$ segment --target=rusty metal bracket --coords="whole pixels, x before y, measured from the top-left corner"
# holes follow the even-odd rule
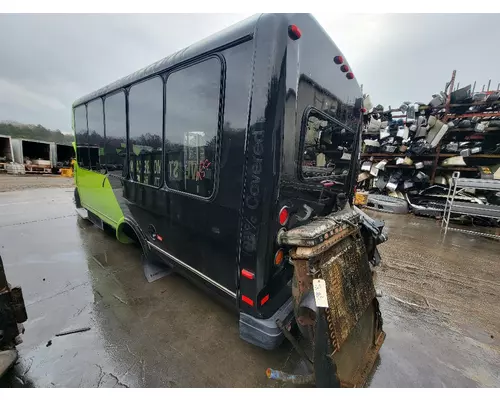
[[[277,326],[280,328],[284,335],[291,343],[294,348],[300,356],[312,366],[313,362],[303,349],[298,342],[288,330],[284,327],[282,321],[278,320],[277,319],[276,322]]]

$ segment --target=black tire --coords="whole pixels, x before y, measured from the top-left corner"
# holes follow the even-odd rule
[[[74,193],[74,201],[76,208],[82,208],[80,198],[77,188],[75,188]]]

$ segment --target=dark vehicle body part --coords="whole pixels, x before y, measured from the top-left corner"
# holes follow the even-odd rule
[[[417,196],[406,193],[407,200],[414,214],[419,215],[437,217],[442,217],[445,211],[446,201],[449,189],[443,186],[433,185],[418,192]],[[453,218],[461,220],[468,217],[489,218],[493,218],[498,217],[500,211],[500,207],[486,203],[486,198],[482,199],[469,193],[463,189],[457,191],[452,209]]]
[[[24,328],[22,324],[27,320],[27,315],[24,303],[22,291],[20,287],[11,287],[8,282],[5,273],[3,262],[0,255],[0,377],[10,368],[17,358],[16,345],[23,343],[20,335],[24,333]]]
[[[363,237],[369,262],[374,267],[379,266],[381,259],[377,246],[387,241],[388,237],[387,233],[383,229],[386,224],[382,221],[373,219],[357,207],[353,205],[353,209],[360,215],[361,229],[361,233]]]
[[[294,305],[297,299],[292,294],[292,279],[298,272],[293,255],[306,245],[280,241],[296,229],[306,230],[320,218],[334,218],[352,204],[359,148],[362,94],[353,73],[344,74],[339,64],[347,65],[341,52],[313,18],[306,14],[265,14],[252,17],[177,53],[77,100],[74,104],[75,120],[87,117],[85,126],[75,127],[77,146],[82,154],[86,147],[105,145],[97,163],[108,181],[124,214],[117,231],[129,232],[141,245],[146,259],[156,265],[159,260],[203,287],[209,288],[238,311],[241,338],[266,349],[276,348],[285,339],[280,325],[289,328],[294,321]],[[355,313],[343,330],[342,340],[349,342],[350,330],[357,329],[368,338],[382,324],[373,316],[377,310],[372,279],[370,275],[358,276],[357,284],[363,285],[365,301],[345,309]],[[362,269],[369,262],[360,232],[361,215],[353,210],[347,221],[347,238]],[[158,107],[159,123],[143,132],[136,127],[146,124],[136,112],[143,99],[159,99],[149,110]],[[125,132],[115,133],[116,103],[126,117]],[[319,334],[315,340],[343,355],[327,335]],[[103,109],[105,118],[97,124],[90,116]],[[360,289],[356,286],[345,287],[347,296],[355,297]],[[122,167],[111,170],[106,166],[122,162]],[[348,273],[356,273],[355,263],[350,263]],[[368,334],[360,324],[373,324]],[[370,261],[376,258],[372,243]],[[150,95],[140,98],[147,86]],[[372,223],[366,222],[365,230],[373,229]],[[331,335],[331,323],[324,334]]]
[[[367,203],[365,208],[383,212],[398,214],[407,214],[409,210],[407,201],[403,199],[398,198],[385,195],[377,194],[369,194]]]

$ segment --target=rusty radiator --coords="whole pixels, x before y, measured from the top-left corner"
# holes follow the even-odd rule
[[[359,214],[347,207],[343,212],[330,216],[316,219],[308,224],[288,231],[280,238],[281,242],[291,246],[290,257],[294,266],[294,283],[292,288],[297,322],[302,332],[311,332],[315,325],[315,316],[318,312],[312,293],[313,279],[323,279],[325,284],[328,307],[325,308],[331,352],[330,356],[335,363],[338,377],[343,386],[363,386],[373,366],[385,336],[382,330],[382,320],[364,242],[359,227]]]

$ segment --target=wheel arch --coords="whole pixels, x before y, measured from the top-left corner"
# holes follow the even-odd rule
[[[116,236],[117,240],[121,243],[127,244],[136,243],[140,244],[143,249],[143,251],[147,250],[147,244],[146,239],[140,228],[132,221],[126,218],[122,217],[118,223],[116,229]]]

